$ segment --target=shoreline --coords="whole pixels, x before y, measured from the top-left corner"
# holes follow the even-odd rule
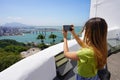
[[[24,35],[20,35],[8,36],[0,36],[0,40],[3,39],[11,39],[15,40],[19,42],[28,43],[34,42],[37,43],[41,43],[41,41],[37,39],[36,39],[39,34],[42,34],[46,36],[44,37],[46,37],[44,41],[47,45],[48,44],[53,41],[52,40],[52,39],[49,38],[49,36],[51,33],[52,31],[53,33],[53,34],[57,35],[56,40],[55,38],[55,43],[57,43],[61,42],[61,41],[63,38],[62,31],[60,30],[61,28],[60,27],[56,27],[56,29],[55,27],[53,31],[53,29],[51,30],[52,29],[46,30],[46,32],[39,31],[35,32],[33,32],[32,33],[33,29],[28,30],[30,31],[31,30],[31,33],[24,33]],[[76,34],[77,33],[79,33],[81,29],[81,27],[75,27]],[[72,38],[71,37],[71,34],[68,33],[68,39]]]

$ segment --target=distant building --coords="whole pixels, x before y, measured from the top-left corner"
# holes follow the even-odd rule
[[[7,27],[3,26],[5,27],[1,26],[3,27],[0,27],[0,36],[9,36],[18,35],[22,35],[22,32],[20,32],[19,28]]]

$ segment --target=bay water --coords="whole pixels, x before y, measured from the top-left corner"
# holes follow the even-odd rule
[[[8,36],[0,36],[0,40],[3,39],[11,39],[15,40],[19,42],[28,43],[34,42],[35,43],[41,43],[41,42],[38,38],[37,40],[37,35],[38,37],[39,33],[33,33],[35,34],[31,33],[25,33],[24,35],[20,35]],[[62,29],[62,27],[46,27],[48,28],[52,28],[59,29],[59,31],[53,31],[52,33],[56,35],[57,36],[55,40],[55,44],[56,43],[62,42],[60,41],[63,40]],[[49,36],[51,33],[51,31],[47,31],[46,34],[44,42],[47,44],[51,44],[49,43],[52,42],[52,39],[49,38]],[[81,30],[83,28],[81,26],[77,26],[75,27],[75,31],[78,35]],[[68,33],[68,39],[72,38],[71,37],[71,35],[69,31]],[[44,26],[44,28],[45,28],[45,27]]]

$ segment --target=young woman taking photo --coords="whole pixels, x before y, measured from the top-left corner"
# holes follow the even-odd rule
[[[98,70],[102,69],[105,65],[107,61],[107,24],[105,20],[103,18],[95,17],[96,18],[92,18],[88,20],[85,24],[83,28],[84,34],[84,39],[82,40],[77,36],[74,30],[74,26],[72,24],[71,27],[70,32],[81,47],[81,49],[77,51],[71,52],[69,50],[67,40],[67,31],[64,29],[63,28],[64,44],[64,55],[68,58],[74,60],[78,61],[77,62],[77,75],[76,80],[100,80],[97,73],[98,71]]]

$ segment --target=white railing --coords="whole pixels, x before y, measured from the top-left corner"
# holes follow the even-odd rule
[[[0,80],[53,80],[56,75],[56,68],[55,63],[54,56],[63,51],[63,43],[59,43],[59,44],[52,46],[35,54],[20,61],[16,63],[0,73]],[[70,40],[69,42],[68,40],[69,47],[71,51],[78,50],[80,48],[79,44],[78,46],[75,40]]]

